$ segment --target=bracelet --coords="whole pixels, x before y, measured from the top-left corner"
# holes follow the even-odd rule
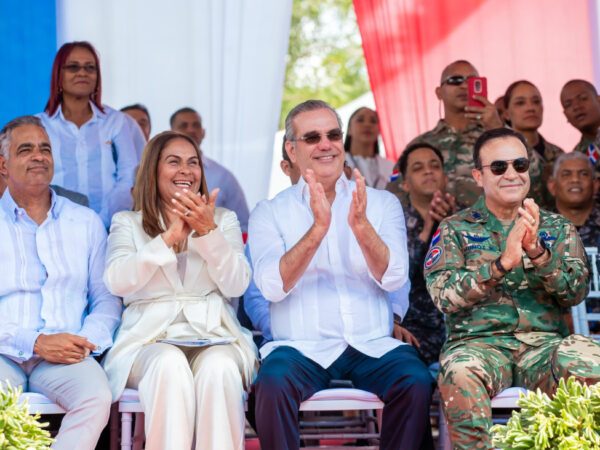
[[[540,246],[542,247],[542,251],[537,255],[533,257],[532,257],[528,255],[530,260],[533,261],[538,259],[545,255],[547,248],[544,241],[542,240],[538,242],[540,242]]]
[[[401,326],[402,320],[401,316],[397,315],[399,314],[394,313],[393,316],[393,320],[394,324]]]
[[[530,260],[533,261],[538,259],[545,255],[546,253],[547,248],[543,246],[542,251],[537,255],[533,257],[529,257]]]
[[[500,260],[500,257],[498,257],[495,261],[494,259],[494,264],[497,269],[502,275],[506,275],[508,272],[508,270],[503,267]]]

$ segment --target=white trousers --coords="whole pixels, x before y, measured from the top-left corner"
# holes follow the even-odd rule
[[[127,387],[138,389],[141,403],[145,414],[146,450],[231,450],[243,449],[245,424],[244,399],[241,372],[241,360],[235,348],[230,345],[221,345],[203,348],[182,348],[162,343],[154,343],[144,347],[136,358],[127,382]]]
[[[40,393],[59,405],[67,411],[63,419],[57,436],[52,448],[59,450],[94,450],[101,432],[108,422],[112,398],[106,375],[100,365],[91,357],[75,364],[54,364],[35,357],[23,363],[19,363],[0,355],[0,381],[9,380],[12,386],[21,386],[24,391]]]

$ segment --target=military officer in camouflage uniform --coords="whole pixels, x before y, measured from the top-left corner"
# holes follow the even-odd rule
[[[600,247],[600,211],[595,195],[598,189],[598,182],[594,178],[594,167],[586,156],[582,153],[576,151],[559,156],[554,165],[552,176],[548,181],[548,190],[555,196],[556,204],[556,211],[572,222],[577,229],[585,247]]]
[[[588,271],[584,249],[573,225],[559,215],[540,210],[532,199],[525,199],[530,187],[526,143],[522,136],[510,129],[502,128],[484,133],[475,144],[473,157],[476,168],[472,174],[485,193],[473,206],[443,221],[434,237],[424,263],[427,286],[434,302],[446,315],[448,339],[442,351],[438,383],[454,449],[492,449],[489,431],[491,424],[490,398],[509,386],[521,386],[531,389],[539,388],[548,393],[553,392],[559,378],[573,375],[589,384],[600,380],[600,345],[580,335],[569,335],[560,309],[580,303],[588,293]]]
[[[587,81],[575,79],[567,82],[561,90],[560,98],[564,113],[569,123],[581,132],[581,138],[578,144],[574,147],[574,151],[578,151],[587,155],[590,160],[596,167],[596,178],[600,169],[600,142],[598,134],[598,130],[600,127],[600,99],[595,87]]]
[[[423,361],[428,365],[438,361],[441,348],[446,336],[443,316],[433,303],[426,287],[423,272],[423,264],[432,234],[441,220],[455,210],[455,199],[450,195],[444,193],[447,178],[443,170],[443,158],[439,150],[426,143],[418,143],[407,147],[402,153],[399,163],[399,169],[403,179],[403,190],[408,193],[409,202],[404,211],[406,223],[409,258],[409,275],[411,286],[409,297],[410,303],[408,310],[400,325],[409,331],[416,339],[415,345]]]
[[[459,204],[471,206],[481,194],[481,190],[476,184],[471,175],[473,167],[472,156],[473,145],[484,130],[503,126],[502,122],[493,103],[489,102],[486,98],[477,96],[477,100],[485,104],[485,107],[467,106],[468,97],[467,92],[467,79],[478,75],[477,70],[468,61],[460,60],[452,63],[443,70],[440,84],[435,91],[437,97],[443,104],[444,116],[433,129],[415,138],[409,145],[418,142],[426,142],[439,149],[442,153],[445,163],[444,170],[448,177],[447,191],[454,196]],[[393,192],[402,189],[398,182],[387,189]]]

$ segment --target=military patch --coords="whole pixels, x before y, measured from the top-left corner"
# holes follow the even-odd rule
[[[438,246],[433,246],[431,248],[426,256],[424,264],[424,268],[425,270],[429,270],[434,265],[438,262],[443,252],[442,248]]]
[[[490,238],[490,236],[483,236],[473,235],[468,233],[464,233],[465,236],[469,241],[481,243],[484,242]]]
[[[550,235],[547,231],[542,231],[538,233],[538,234],[540,238],[547,242],[550,241],[554,241],[557,239],[556,236],[554,236]]]
[[[437,244],[439,242],[441,234],[441,230],[439,228],[434,234],[432,237],[430,245],[430,249],[431,248]]]
[[[475,210],[471,212],[471,217],[476,220],[477,220],[481,219],[481,215],[477,210],[476,212]]]

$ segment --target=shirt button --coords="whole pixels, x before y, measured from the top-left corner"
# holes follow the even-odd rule
[[[18,355],[19,353],[19,356],[21,356],[23,355],[23,351],[19,351]]]

